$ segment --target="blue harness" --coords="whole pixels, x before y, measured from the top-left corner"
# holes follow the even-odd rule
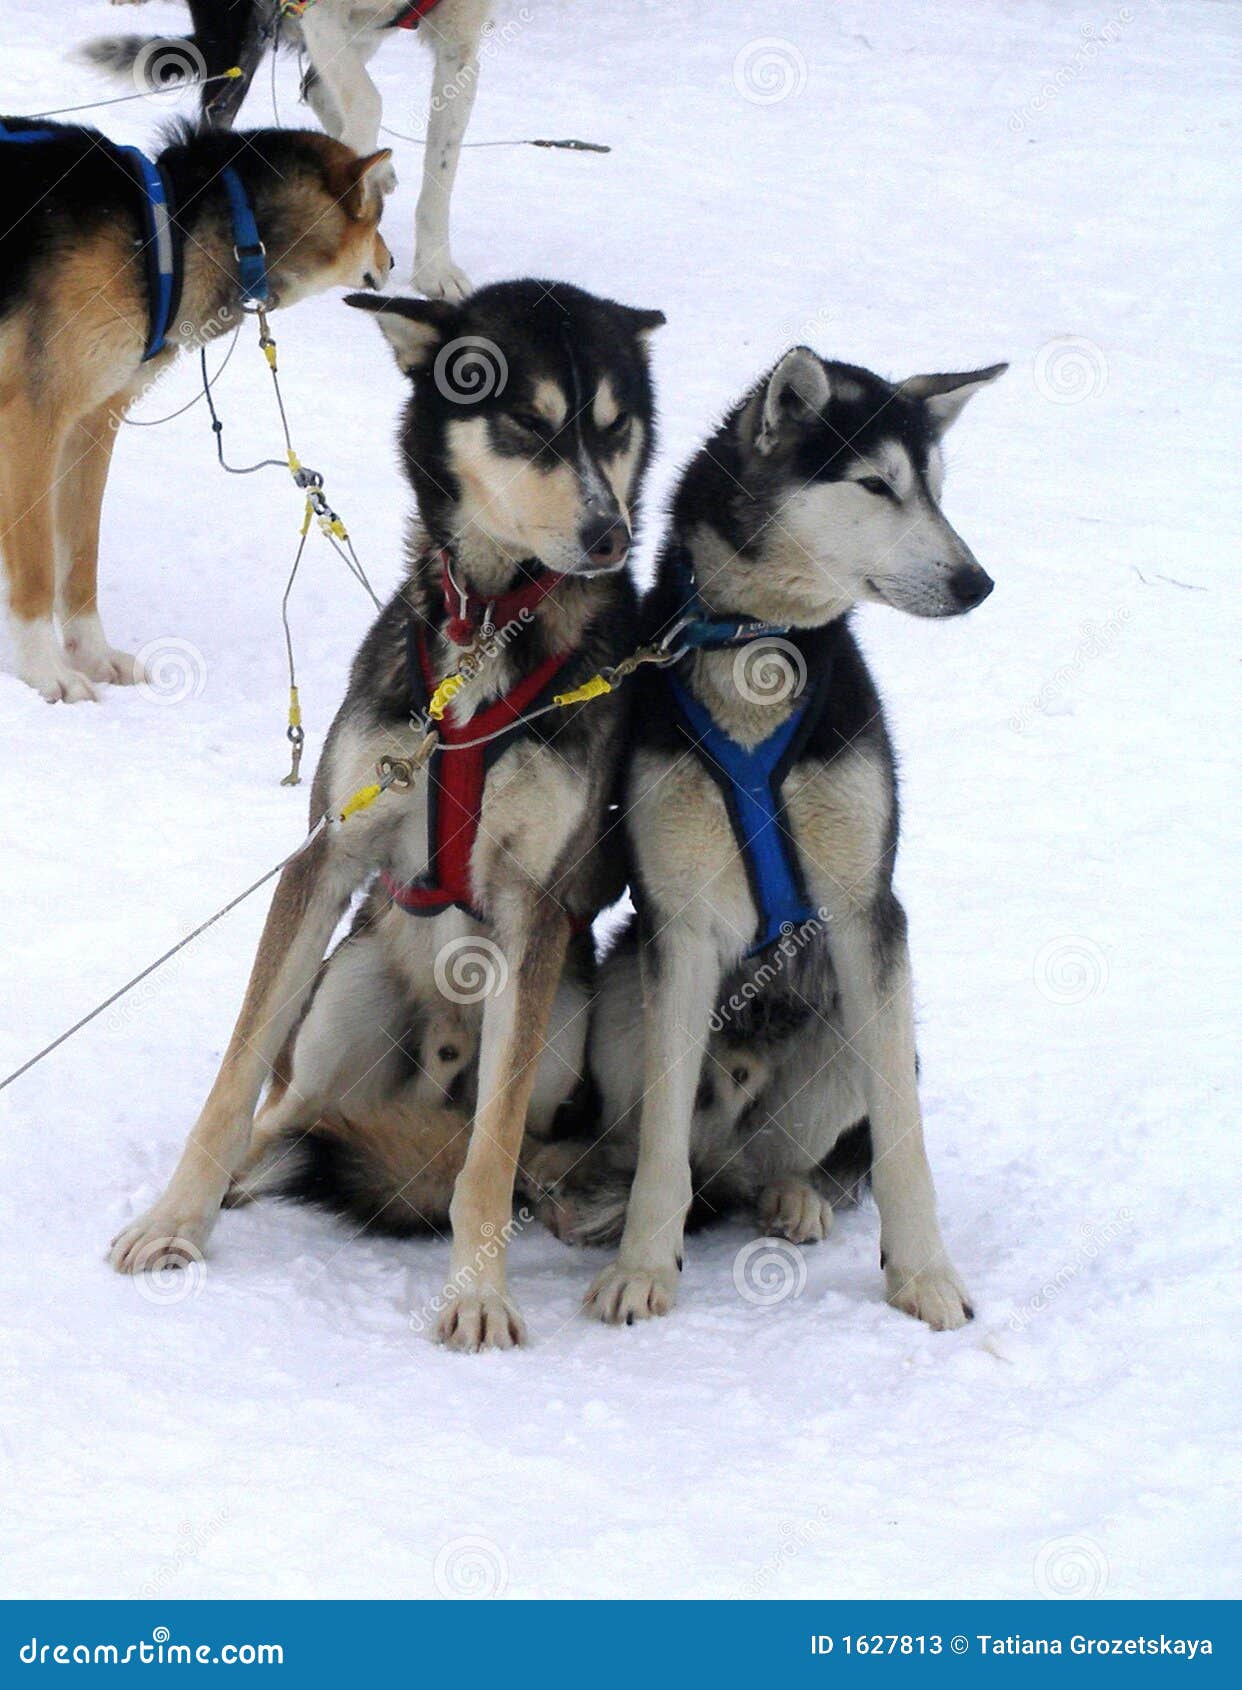
[[[184,268],[184,243],[170,208],[169,187],[160,166],[135,147],[108,143],[112,152],[122,160],[140,188],[146,229],[143,245],[148,295],[148,334],[142,362],[151,360],[166,347],[168,330],[179,306]],[[242,299],[246,303],[266,304],[270,298],[264,250],[248,193],[231,165],[220,173],[229,200],[234,234],[234,250],[239,266]],[[49,143],[64,138],[64,128],[10,127],[11,120],[0,119],[0,143]]]
[[[729,737],[671,669],[664,674],[681,732],[721,791],[758,914],[756,931],[747,955],[756,955],[791,928],[816,917],[784,816],[780,788],[815,719],[808,697],[769,738],[749,750]],[[790,628],[746,618],[718,618],[705,610],[691,575],[688,558],[683,553],[676,561],[686,609],[675,636],[678,645],[688,650],[728,649],[761,638],[788,635]]]

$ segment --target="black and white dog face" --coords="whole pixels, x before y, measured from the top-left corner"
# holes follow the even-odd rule
[[[710,558],[699,558],[700,581],[706,598],[719,611],[740,610],[796,625],[818,625],[862,600],[881,602],[918,616],[945,617],[970,611],[991,592],[992,582],[947,520],[939,504],[943,475],[941,437],[972,395],[1003,372],[1005,364],[965,374],[917,376],[896,386],[861,368],[825,361],[806,347],[794,347],[737,408],[705,451],[713,467],[703,479],[702,492],[724,472],[738,483],[725,520],[692,497],[678,514],[703,551],[703,525],[716,530]]]
[[[564,284],[527,280],[491,285],[455,306],[441,301],[350,296],[349,303],[374,312],[415,388],[404,422],[403,447],[423,520],[436,544],[447,544],[467,530],[483,534],[514,560],[535,559],[558,574],[591,575],[624,567],[632,543],[637,496],[653,442],[654,412],[645,336],[665,320],[660,312],[628,308]]]

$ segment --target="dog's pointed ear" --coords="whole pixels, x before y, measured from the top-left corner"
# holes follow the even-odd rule
[[[660,310],[626,307],[622,307],[625,319],[637,335],[644,337],[664,325],[667,320],[665,314]]]
[[[358,220],[366,214],[369,204],[379,200],[383,195],[372,173],[391,159],[393,150],[385,148],[364,156],[348,158],[333,162],[328,171],[328,188],[333,197],[349,217]]]
[[[754,442],[756,450],[765,454],[771,452],[782,438],[814,416],[821,415],[831,396],[831,383],[823,361],[810,348],[796,345],[784,355],[770,375],[762,392],[762,399]]]
[[[455,307],[444,301],[418,298],[390,297],[367,293],[353,293],[344,297],[346,304],[373,314],[393,349],[399,367],[406,374],[417,374],[430,366],[449,333],[456,314]]]
[[[946,374],[927,374],[914,376],[901,383],[898,390],[904,396],[921,401],[932,419],[938,433],[942,433],[955,421],[970,398],[983,387],[994,381],[1009,368],[1007,363],[1000,363],[986,368],[970,372]]]

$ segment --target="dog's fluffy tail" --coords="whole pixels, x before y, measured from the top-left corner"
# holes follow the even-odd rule
[[[129,76],[142,55],[155,44],[158,38],[134,34],[117,34],[93,39],[76,47],[70,56],[118,78]],[[192,49],[195,45],[192,38],[185,38],[185,46]]]
[[[400,1237],[436,1234],[446,1230],[453,1186],[464,1159],[469,1135],[469,1119],[455,1110],[394,1108],[361,1125],[336,1114],[325,1115],[309,1130],[292,1128],[275,1136],[258,1165],[246,1173],[233,1202],[269,1196],[315,1205],[345,1218],[355,1226],[372,1234]]]

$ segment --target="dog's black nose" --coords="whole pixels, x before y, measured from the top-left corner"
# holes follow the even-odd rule
[[[950,577],[949,586],[954,599],[963,611],[973,609],[993,591],[994,582],[981,567],[973,563],[967,563],[959,566]]]
[[[580,534],[580,542],[583,552],[593,566],[600,569],[616,568],[626,559],[631,541],[631,534],[623,519],[616,517],[602,519],[585,525]]]

